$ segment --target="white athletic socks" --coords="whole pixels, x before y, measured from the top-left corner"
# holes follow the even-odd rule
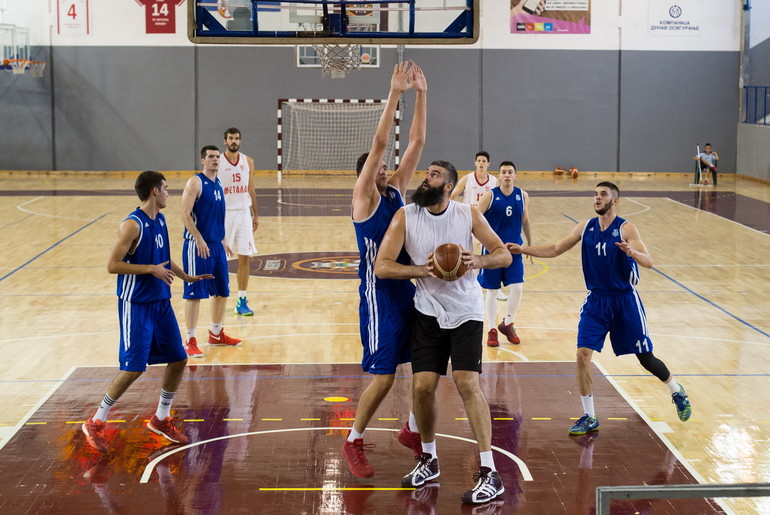
[[[589,396],[581,396],[581,399],[584,411],[587,414],[592,418],[595,418],[596,416],[592,394],[587,395]]]
[[[423,453],[426,453],[431,455],[431,459],[436,458],[437,458],[436,448],[436,444],[435,439],[433,442],[425,443],[427,442],[422,442],[422,449]]]
[[[354,427],[350,429],[350,433],[347,438],[347,442],[352,442],[357,439],[363,439],[364,435],[364,432],[360,432],[356,431]]]
[[[171,406],[176,392],[168,392],[162,389],[160,393],[160,397],[158,407],[155,414],[157,418],[161,421],[170,416],[170,412]]]
[[[488,451],[480,452],[481,467],[489,467],[492,471],[496,471],[492,450]]]
[[[678,393],[680,390],[680,385],[675,381],[673,376],[671,376],[669,380],[666,384],[671,394]]]
[[[196,329],[194,328],[192,329],[187,329],[187,339],[194,338],[196,337]]]
[[[497,295],[500,290],[487,290],[485,300],[485,317],[489,328],[496,328],[497,302]]]
[[[523,291],[523,283],[515,283],[509,285],[509,294],[506,306],[507,311],[507,315],[505,319],[505,324],[510,325],[514,321],[516,314],[521,302]]]
[[[223,325],[222,323],[213,323],[212,321],[211,326],[211,330],[210,328],[211,333],[215,335],[219,335],[222,331]]]
[[[110,410],[116,401],[112,399],[112,398],[105,394],[104,398],[100,404],[96,413],[93,417],[93,420],[106,421],[108,415]]]
[[[414,413],[411,410],[409,414],[409,419],[408,426],[410,431],[415,432],[419,432],[418,427]]]
[[[245,298],[247,293],[247,291],[243,290],[238,290],[238,297],[241,298]]]

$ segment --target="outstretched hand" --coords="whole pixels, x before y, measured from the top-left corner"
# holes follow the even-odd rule
[[[523,254],[523,250],[521,245],[513,243],[505,243],[506,247],[511,254]]]
[[[165,266],[169,264],[169,261],[155,265],[152,266],[151,274],[165,283],[171,285],[175,276],[175,274],[170,269]]]
[[[410,68],[412,85],[416,91],[427,92],[427,82],[423,72],[420,67],[413,63],[411,69]]]
[[[408,90],[412,87],[413,83],[411,82],[412,74],[409,68],[414,63],[410,60],[395,65],[393,74],[391,80],[391,89],[395,90],[402,93]]]

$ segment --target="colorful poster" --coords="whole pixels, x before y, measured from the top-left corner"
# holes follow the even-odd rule
[[[590,6],[591,0],[511,0],[511,8],[510,27],[511,33],[518,34],[590,34]]]
[[[85,36],[90,34],[90,21],[89,0],[58,0],[57,5],[57,34],[69,36]]]
[[[700,16],[703,6],[693,0],[650,0],[649,4],[648,23],[649,31],[652,35],[663,36],[700,36]]]
[[[175,17],[176,9],[176,5],[180,5],[185,0],[136,0],[140,5],[144,5],[145,9],[146,27],[146,34],[152,34],[175,33],[176,25]]]

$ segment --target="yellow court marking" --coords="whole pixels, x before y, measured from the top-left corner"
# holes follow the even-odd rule
[[[496,417],[492,419],[494,420],[505,421],[510,421],[515,420],[514,418],[504,417]]]
[[[203,419],[183,419],[184,422],[202,422],[205,420]]]
[[[535,259],[534,262],[539,265],[543,266],[543,270],[537,273],[530,276],[526,276],[526,279],[532,279],[539,276],[543,275],[548,272],[550,267],[544,262]]]
[[[47,424],[47,422],[28,422],[24,425],[43,425]]]
[[[625,417],[618,417],[612,418],[614,417],[608,417],[607,420],[625,421],[629,420]]]
[[[339,418],[340,421],[353,421],[356,419],[352,418]]]
[[[265,421],[281,421],[284,419],[280,418],[263,418],[260,420]]]
[[[86,422],[87,421],[66,421],[65,424],[82,424]]]
[[[322,400],[329,402],[344,402],[349,401],[349,398],[343,397],[327,397]]]
[[[319,421],[322,419],[318,418],[302,418],[299,420],[304,421]]]
[[[397,421],[400,419],[396,418],[378,418],[379,421]]]
[[[371,488],[351,487],[286,487],[282,488],[259,488],[259,491],[412,491],[416,488],[388,487]]]
[[[127,421],[125,420],[106,420],[105,423],[124,423]]]
[[[245,419],[239,418],[226,418],[222,420],[225,421],[242,421]]]
[[[545,421],[549,421],[553,419],[550,417],[532,417],[531,420]]]
[[[466,421],[469,419],[466,417],[458,417],[454,419],[457,421]]]

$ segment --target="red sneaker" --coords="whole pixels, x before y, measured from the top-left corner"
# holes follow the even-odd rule
[[[104,453],[108,451],[108,446],[104,436],[105,423],[103,421],[93,420],[93,417],[89,417],[87,421],[82,424],[82,430],[86,437],[88,443],[96,450]]]
[[[497,329],[493,328],[489,330],[488,335],[487,345],[491,347],[498,347],[499,345]]]
[[[151,431],[164,437],[168,440],[174,443],[185,444],[189,442],[189,439],[174,426],[172,417],[168,417],[163,420],[159,420],[156,415],[153,415],[147,425],[147,426]]]
[[[506,325],[504,321],[498,325],[498,329],[501,333],[507,337],[509,343],[516,344],[520,344],[521,342],[515,330],[513,323]]]
[[[372,452],[374,444],[363,445],[363,439],[355,439],[353,442],[345,441],[342,447],[343,454],[349,466],[351,473],[356,476],[362,478],[369,478],[374,476],[374,469],[369,463],[364,452]]]
[[[416,457],[422,454],[422,449],[420,435],[418,432],[414,432],[409,429],[408,421],[401,430],[397,434],[397,440],[406,447],[411,449]]]
[[[223,329],[218,335],[215,335],[209,330],[208,344],[213,345],[236,346],[241,344],[242,340],[232,337],[226,334]]]
[[[185,344],[185,349],[188,357],[193,358],[203,358],[204,356],[203,352],[199,349],[197,345],[197,341],[195,337],[191,337]]]

